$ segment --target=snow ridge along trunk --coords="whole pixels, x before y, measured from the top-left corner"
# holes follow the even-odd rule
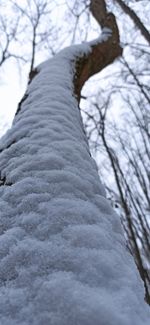
[[[83,84],[88,77],[97,71],[98,67],[92,57],[92,52],[99,61],[99,70],[114,60],[119,53],[119,46],[116,42],[117,52],[116,56],[106,52],[104,57],[104,49],[110,49],[114,35],[107,25],[103,28],[102,37],[93,42],[67,48],[37,68],[37,72],[27,90],[26,96],[21,105],[19,112],[16,116],[12,127],[1,141],[0,168],[1,173],[0,196],[0,324],[5,325],[130,325],[142,325],[148,324],[150,313],[143,299],[144,295],[143,287],[133,260],[126,249],[119,220],[107,202],[104,189],[99,180],[96,164],[90,155],[87,140],[84,132],[78,105],[80,90]]]

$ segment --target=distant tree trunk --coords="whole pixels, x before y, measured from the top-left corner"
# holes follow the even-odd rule
[[[149,311],[143,300],[144,290],[134,263],[125,246],[118,217],[114,214],[106,199],[104,190],[99,180],[96,165],[90,155],[86,137],[84,132],[78,105],[81,89],[85,81],[93,74],[101,70],[121,54],[118,31],[114,16],[106,12],[105,4],[98,15],[98,4],[103,1],[92,1],[92,12],[103,28],[101,39],[90,43],[71,47],[62,51],[51,60],[45,62],[39,66],[33,79],[30,83],[15,120],[12,128],[2,140],[1,144],[0,167],[1,174],[0,187],[0,232],[0,258],[0,312],[2,324],[37,325],[113,325],[148,324]]]
[[[128,15],[135,25],[139,30],[147,42],[150,44],[150,34],[148,30],[144,25],[140,19],[136,14],[133,9],[129,7],[124,1],[120,0],[115,0],[115,1],[121,8],[124,12],[124,13]]]

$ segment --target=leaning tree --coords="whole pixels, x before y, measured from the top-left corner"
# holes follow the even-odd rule
[[[91,42],[66,48],[49,60],[37,67],[30,75],[29,85],[25,95],[19,105],[12,127],[2,139],[0,152],[0,248],[0,304],[1,324],[38,325],[68,325],[72,324],[89,325],[115,325],[148,324],[149,311],[148,307],[144,302],[144,289],[132,258],[126,248],[123,237],[120,222],[105,198],[105,192],[99,180],[96,166],[90,154],[79,110],[79,105],[81,90],[83,85],[89,77],[98,72],[114,61],[122,52],[119,42],[119,33],[114,15],[107,12],[105,2],[101,0],[92,0],[90,7],[91,12],[102,28],[102,33],[99,38]]]

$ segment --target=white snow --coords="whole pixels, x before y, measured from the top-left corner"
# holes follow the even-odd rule
[[[0,187],[0,325],[138,325],[148,325],[150,314],[148,307],[144,301],[144,288],[135,265],[125,246],[119,218],[115,214],[105,198],[105,191],[99,180],[96,164],[90,155],[86,137],[84,132],[77,102],[73,94],[73,87],[72,83],[75,57],[91,50],[90,44],[67,48],[54,57],[38,67],[39,72],[29,86],[27,92],[28,96],[21,106],[21,110],[15,119],[13,126],[1,140],[0,168],[1,179],[5,179],[5,184]]]

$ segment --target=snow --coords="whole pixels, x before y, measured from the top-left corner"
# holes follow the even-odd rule
[[[38,73],[30,84],[27,91],[28,97],[22,104],[20,112],[15,118],[13,126],[1,140],[0,151],[0,163],[1,179],[5,179],[4,185],[0,187],[0,325],[133,325],[144,325],[149,324],[150,311],[144,301],[144,288],[133,260],[126,248],[119,218],[111,208],[105,197],[105,191],[99,179],[96,165],[90,154],[87,141],[83,127],[77,101],[73,94],[73,78],[75,57],[86,54],[91,50],[90,44],[83,44],[66,49],[38,67]]]

